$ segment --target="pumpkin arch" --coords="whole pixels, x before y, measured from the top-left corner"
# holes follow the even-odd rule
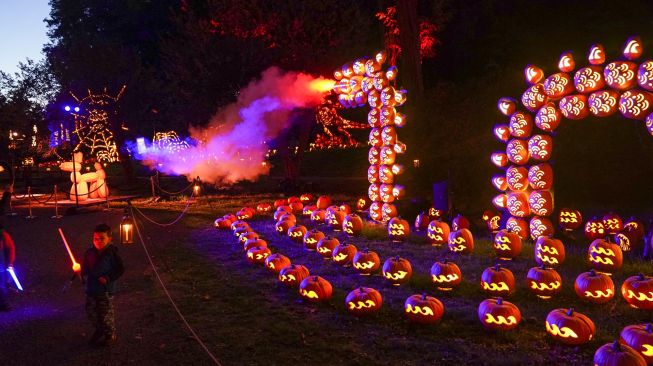
[[[627,41],[622,52],[623,58],[607,63],[603,46],[599,44],[591,46],[587,56],[589,65],[580,67],[569,52],[563,53],[558,63],[558,72],[545,77],[543,70],[533,65],[528,65],[523,72],[529,86],[520,97],[521,107],[515,99],[507,97],[500,98],[497,106],[500,112],[508,118],[507,122],[496,125],[493,130],[495,136],[506,145],[505,151],[492,152],[491,161],[498,167],[506,170],[505,175],[493,177],[492,184],[501,192],[492,200],[497,208],[508,211],[514,220],[529,220],[530,232],[533,239],[553,234],[553,226],[547,218],[553,213],[554,205],[553,185],[554,179],[553,169],[549,161],[554,147],[553,133],[564,118],[570,120],[582,120],[589,116],[605,117],[618,113],[628,119],[641,120],[648,132],[653,136],[653,59],[637,63],[643,51],[639,37],[631,37]],[[527,172],[528,184],[523,184],[523,172]],[[509,184],[497,184],[498,179]]]

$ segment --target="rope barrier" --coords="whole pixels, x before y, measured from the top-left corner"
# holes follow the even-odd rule
[[[44,204],[48,202],[53,198],[54,194],[55,193],[50,194],[50,195],[45,201],[41,201],[37,199],[34,195],[30,193],[30,198],[34,199],[37,203],[42,204]]]
[[[76,196],[80,197],[83,196],[87,196],[92,193],[97,191],[102,188],[105,184],[106,183],[104,183],[99,186],[95,188],[95,189],[84,194],[80,194],[70,193],[71,198],[72,197]]]
[[[138,208],[132,205],[129,205],[134,209],[144,218],[151,223],[161,227],[165,227],[173,225],[177,223],[185,214],[189,208],[192,201],[193,196],[191,193],[191,195],[187,201],[186,205],[182,212],[181,213],[176,219],[169,223],[165,223],[165,224],[157,222],[148,217]]]
[[[133,210],[136,207],[130,206],[132,209],[132,217],[134,217],[134,225],[138,236],[149,263],[155,274],[159,283],[174,309],[193,337],[217,366],[222,366],[218,359],[213,354],[192,327],[183,314],[170,294],[154,264],[148,249],[142,236]]]
[[[185,188],[180,191],[176,192],[170,192],[165,190],[160,186],[158,176],[159,178],[159,174],[157,170],[156,177],[157,177],[155,184],[160,191],[167,194],[172,195],[177,195],[182,193],[186,191],[193,186],[194,182],[192,182]]]

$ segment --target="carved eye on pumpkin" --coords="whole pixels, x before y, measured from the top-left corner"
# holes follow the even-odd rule
[[[379,311],[382,305],[382,296],[378,291],[372,288],[365,287],[361,287],[350,292],[345,299],[345,304],[349,312],[357,316],[363,316],[374,313]]]
[[[500,298],[494,299],[487,299],[480,303],[478,310],[478,317],[484,328],[488,329],[506,331],[515,328],[521,320],[521,314],[518,308],[513,304]]]
[[[404,308],[407,318],[411,321],[422,324],[431,324],[439,322],[444,313],[444,306],[437,298],[429,296],[425,293],[421,295],[413,295],[407,298],[404,304]]]
[[[593,337],[596,331],[595,326],[591,319],[581,313],[575,312],[571,309],[567,310],[562,308],[551,311],[548,315],[545,322],[547,332],[556,340],[562,343],[570,345],[580,345],[589,342]]]

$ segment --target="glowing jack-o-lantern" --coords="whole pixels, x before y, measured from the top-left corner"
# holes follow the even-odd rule
[[[373,165],[376,165],[381,163],[380,154],[380,148],[375,147],[371,147],[368,154],[368,162]]]
[[[500,230],[500,227],[501,215],[497,213],[492,213],[492,215],[486,220],[486,224],[487,228],[490,233],[495,234]]]
[[[325,279],[319,276],[310,276],[301,281],[299,288],[299,293],[302,298],[310,302],[320,302],[329,300],[331,298],[333,290],[332,289],[332,285]]]
[[[536,240],[541,237],[548,237],[552,236],[554,232],[554,228],[552,223],[547,217],[536,216],[530,219],[529,226],[531,235],[531,239]]]
[[[506,147],[506,155],[509,161],[515,164],[522,165],[527,163],[530,156],[528,146],[528,141],[518,139],[514,139],[509,141]]]
[[[365,62],[365,72],[368,77],[372,77],[373,76],[379,71],[381,67],[379,62],[374,59],[370,59]]]
[[[588,258],[591,266],[596,270],[605,273],[610,274],[620,269],[623,261],[623,256],[621,248],[617,244],[606,241],[602,239],[595,239],[590,245],[588,249]]]
[[[510,116],[511,115],[515,112],[517,105],[516,101],[514,99],[506,97],[503,97],[499,99],[497,103],[497,107],[502,114],[506,116]]]
[[[573,82],[568,74],[564,73],[556,73],[546,78],[543,84],[546,95],[554,99],[558,99],[570,93],[574,90],[574,86]]]
[[[254,232],[252,228],[248,226],[244,226],[239,228],[234,231],[234,236],[240,239],[240,236],[247,233]]]
[[[365,197],[359,197],[356,202],[356,209],[358,212],[362,212],[363,211],[367,208],[370,203],[369,200]]]
[[[266,259],[271,253],[270,249],[266,247],[258,246],[254,246],[247,251],[246,256],[248,262],[254,264],[264,264]]]
[[[507,207],[508,197],[506,194],[498,194],[493,198],[492,202],[495,207],[499,209],[504,209]]]
[[[471,254],[474,249],[474,241],[473,236],[470,230],[466,229],[461,229],[456,231],[451,232],[448,238],[448,247],[450,251],[454,253],[465,254]]]
[[[590,112],[594,115],[600,117],[605,117],[614,114],[619,108],[619,101],[620,97],[619,93],[613,90],[602,90],[592,93],[589,97],[588,101]]]
[[[309,270],[305,266],[301,265],[295,265],[291,264],[291,265],[282,269],[279,273],[278,278],[280,282],[289,287],[295,287],[299,285],[303,280],[309,276]]]
[[[274,220],[278,222],[279,221],[281,220],[281,217],[287,214],[292,214],[292,208],[289,207],[291,206],[282,205],[284,206],[279,206],[276,210],[273,215]]]
[[[395,98],[395,91],[394,87],[391,86],[387,86],[382,90],[380,95],[381,101],[384,106],[388,106],[393,107],[396,103],[394,96]]]
[[[626,302],[631,306],[635,308],[647,310],[653,310],[653,277],[646,276],[640,273],[638,275],[627,278],[624,282],[621,288],[621,293]]]
[[[438,261],[433,264],[430,271],[432,281],[436,286],[437,289],[443,291],[450,291],[459,285],[462,281],[462,274],[460,268],[453,262],[447,261],[446,259],[443,261]]]
[[[535,190],[530,193],[528,201],[530,210],[532,214],[540,216],[550,216],[553,212],[553,196],[550,190]]]
[[[302,212],[304,204],[300,201],[295,201],[289,204],[289,205],[293,212],[297,213]]]
[[[380,259],[377,253],[366,249],[356,252],[353,259],[353,267],[362,275],[369,275],[377,270],[380,266]]]
[[[653,96],[650,92],[639,90],[628,90],[621,95],[619,102],[619,110],[624,117],[631,119],[644,120],[649,113],[653,110]]]
[[[268,256],[265,260],[265,267],[269,270],[275,273],[279,273],[283,269],[290,266],[291,262],[289,258],[279,253],[275,253]]]
[[[500,230],[495,236],[493,244],[497,257],[504,260],[510,260],[516,257],[521,253],[522,247],[522,242],[521,238],[517,234],[509,232],[506,230]]]
[[[317,206],[315,205],[305,205],[302,211],[302,215],[310,217],[311,216],[313,212],[317,210]]]
[[[316,205],[319,209],[324,210],[330,206],[331,206],[331,198],[328,196],[324,195],[317,198]]]
[[[533,121],[531,115],[527,113],[521,112],[516,112],[511,115],[509,122],[509,127],[510,133],[513,137],[520,138],[526,138],[530,136],[533,128]]]
[[[595,336],[596,328],[592,320],[586,316],[571,309],[558,308],[552,311],[547,315],[545,323],[547,333],[552,336],[555,340],[568,345],[580,345],[588,342]]]
[[[641,354],[649,365],[653,364],[653,324],[649,323],[647,324],[639,324],[626,326],[620,333],[620,338],[621,342],[628,345]]]
[[[308,193],[304,193],[299,197],[301,202],[304,204],[307,204],[314,201],[314,197],[312,194]]]
[[[305,235],[307,231],[306,227],[302,225],[296,225],[291,227],[290,227],[287,232],[289,238],[293,241],[298,243],[302,243]]]
[[[499,264],[495,265],[495,266],[486,268],[481,275],[481,289],[486,292],[489,296],[498,297],[508,296],[511,295],[515,287],[515,279],[513,273],[508,269],[503,267]]]
[[[576,65],[572,55],[571,52],[566,52],[562,54],[558,63],[558,67],[561,72],[569,72],[573,71]]]
[[[369,209],[369,215],[372,220],[378,221],[382,221],[383,219],[383,213],[382,211],[383,207],[383,203],[379,201],[375,201],[370,204]]]
[[[551,137],[547,135],[541,135],[537,134],[530,138],[528,142],[528,146],[529,154],[532,159],[540,162],[547,161],[550,159],[552,153],[553,141]]]
[[[376,128],[381,127],[380,118],[380,112],[381,112],[380,108],[372,108],[368,114],[368,123],[373,129]]]
[[[568,119],[573,120],[577,120],[584,119],[589,113],[589,107],[586,95],[579,94],[564,97],[560,100],[559,105],[560,110],[563,116]]]
[[[387,259],[384,263],[382,269],[382,275],[385,279],[391,283],[396,286],[400,285],[409,281],[412,275],[412,268],[410,262],[407,260],[398,256],[396,256]]]
[[[415,220],[414,227],[416,231],[426,230],[428,227],[430,220],[430,219],[426,211],[423,211],[417,215]]]
[[[503,142],[507,142],[510,138],[510,130],[508,125],[500,124],[502,125],[496,125],[493,130],[496,138]]]
[[[521,320],[521,314],[517,306],[500,298],[494,299],[487,299],[480,303],[478,309],[478,318],[485,329],[507,331],[515,328]]]
[[[594,355],[593,361],[593,365],[600,366],[616,365],[641,366],[647,366],[647,361],[643,356],[634,349],[627,345],[620,343],[618,340],[611,343],[607,343],[597,349]]]
[[[325,234],[320,231],[316,229],[313,229],[309,231],[304,235],[303,241],[305,249],[310,250],[312,251],[317,249],[317,245],[319,241],[325,237]]]
[[[506,205],[510,214],[516,217],[526,217],[530,215],[530,209],[528,201],[529,198],[528,193],[524,192],[516,191],[508,194]]]
[[[248,228],[250,227],[248,223],[244,221],[240,220],[236,220],[238,221],[233,221],[231,225],[231,230],[235,233],[236,230],[243,228]]]
[[[510,166],[506,171],[505,181],[507,184],[507,188],[514,191],[519,191],[526,190],[529,184],[528,179],[528,171],[525,167],[517,166]]]
[[[564,245],[561,240],[545,237],[541,237],[536,240],[534,250],[534,257],[536,262],[540,265],[547,267],[555,267],[560,265],[564,262],[566,254]]]
[[[504,191],[508,189],[508,185],[506,176],[504,175],[494,175],[492,179],[492,183],[495,188],[500,191]]]
[[[381,220],[385,222],[397,216],[397,209],[395,205],[391,203],[383,203],[381,212],[382,214]]]
[[[498,167],[502,168],[508,165],[508,158],[505,152],[497,152],[493,153],[492,153],[490,158],[493,163],[494,164]]]
[[[522,104],[527,109],[532,112],[536,111],[546,103],[548,98],[544,90],[543,84],[536,84],[529,87],[522,95],[521,100]]]
[[[536,84],[540,82],[544,77],[544,73],[542,69],[534,65],[527,65],[525,69],[524,70],[524,75],[527,82],[532,85],[532,84]]]
[[[233,222],[229,220],[226,218],[222,217],[217,219],[214,221],[214,226],[215,228],[223,230],[230,229],[230,227],[232,223]]]
[[[376,183],[369,185],[368,192],[368,197],[369,197],[371,201],[379,201],[381,200],[380,195],[380,184]]]
[[[337,246],[333,249],[332,256],[333,261],[337,264],[343,266],[349,266],[352,262],[354,257],[357,252],[357,248],[353,244],[349,243],[344,243]]]
[[[396,111],[394,107],[389,106],[385,106],[381,108],[381,112],[380,117],[381,126],[390,126],[394,124],[394,120],[396,115]]]
[[[631,238],[634,242],[638,242],[643,238],[645,234],[644,225],[639,221],[632,217],[624,224],[623,232],[629,234]]]
[[[425,293],[421,295],[415,294],[407,298],[404,304],[404,311],[407,317],[410,321],[422,324],[431,324],[438,323],[444,314],[444,305],[437,298],[429,296]]]
[[[528,224],[524,219],[515,217],[510,217],[506,222],[505,227],[508,232],[515,233],[523,240],[527,239],[529,231]]]
[[[604,47],[600,44],[595,44],[591,46],[589,51],[587,57],[588,60],[591,65],[600,65],[604,63],[605,61],[605,54]]]
[[[291,227],[295,225],[296,221],[290,220],[281,220],[275,224],[275,229],[279,235],[286,235]]]
[[[612,212],[607,214],[603,218],[603,224],[606,234],[616,234],[622,230],[623,230],[623,222],[620,216]]]
[[[577,229],[582,226],[582,216],[580,212],[576,210],[566,209],[568,208],[564,208],[560,210],[558,217],[558,224],[561,229],[565,231],[572,231]]]
[[[331,209],[327,209],[325,213],[325,221],[330,227],[336,231],[340,231],[342,228],[342,224],[344,220],[345,216],[344,212],[338,208],[332,206]]]
[[[579,93],[592,93],[597,91],[603,89],[605,82],[603,76],[603,70],[599,67],[594,66],[590,66],[579,69],[574,76],[574,85],[576,89]]]
[[[469,229],[470,227],[470,223],[468,219],[462,215],[458,214],[452,221],[452,223],[451,227],[453,231],[455,231],[463,229]]]
[[[602,220],[600,220],[595,217],[586,222],[584,230],[585,235],[587,239],[591,240],[595,240],[604,237],[606,234],[605,228]]]
[[[359,287],[361,288],[355,289],[348,294],[345,299],[345,304],[347,308],[347,311],[357,316],[365,316],[379,311],[382,305],[382,296],[376,289],[365,287]]]
[[[410,225],[407,220],[404,220],[399,217],[394,217],[388,221],[387,232],[388,230],[388,238],[395,242],[400,242],[406,240],[410,234]]]
[[[272,205],[268,203],[261,203],[257,205],[256,209],[257,213],[262,214],[267,214],[271,212],[272,212]]]
[[[582,299],[589,302],[600,304],[610,301],[615,296],[615,288],[612,280],[607,274],[599,273],[593,270],[587,272],[581,273],[576,279],[574,287],[576,294]]]
[[[379,147],[383,146],[383,143],[381,135],[381,129],[379,128],[372,128],[370,132],[368,141],[371,146],[379,148]]]
[[[316,247],[317,252],[325,259],[331,259],[333,250],[337,247],[340,243],[338,239],[330,236],[326,236],[319,241]]]
[[[433,220],[441,218],[444,215],[443,210],[435,208],[436,207],[430,207],[428,211],[428,214],[431,220]]]
[[[380,165],[379,168],[379,179],[380,183],[385,184],[391,185],[394,181],[394,174],[392,171],[390,166],[386,165]],[[392,196],[392,187],[390,187],[390,189],[385,192],[386,196]],[[380,193],[380,194],[383,193],[383,189]],[[383,197],[382,195],[382,199],[383,201]]]
[[[604,73],[604,77],[607,85],[613,89],[622,90],[627,90],[633,87],[637,79],[637,66],[635,63],[626,61],[615,61],[605,66]]]
[[[558,272],[553,269],[547,268],[544,265],[539,267],[533,267],[528,271],[526,279],[526,285],[529,290],[541,299],[548,299],[562,290],[562,280]]]
[[[363,226],[363,222],[361,217],[355,214],[347,214],[343,220],[342,229],[347,235],[351,237],[359,235],[361,233]]]
[[[540,129],[546,132],[552,132],[559,126],[561,119],[561,113],[553,102],[549,102],[540,108],[536,114],[535,119],[535,125]]]
[[[239,238],[239,243],[242,245],[244,245],[248,240],[255,239],[259,238],[258,234],[252,231],[253,232],[246,232],[240,235]]]
[[[394,127],[392,126],[385,126],[387,127],[383,127],[381,135],[383,145],[393,145],[396,143],[397,139],[397,134]]]
[[[311,222],[318,224],[324,223],[326,214],[325,210],[320,209],[316,209],[311,213],[310,218]]]
[[[638,71],[638,82],[639,86],[648,91],[653,91],[653,60],[649,60],[640,64]]]
[[[427,231],[427,238],[431,245],[435,246],[439,246],[447,244],[450,231],[449,225],[445,222],[438,220],[433,220],[428,224]]]
[[[243,246],[243,250],[246,252],[253,247],[259,246],[260,247],[266,247],[268,246],[266,241],[257,237],[247,240]]]
[[[528,171],[528,180],[531,187],[536,190],[547,190],[553,188],[553,171],[549,163],[544,163],[531,166]]]
[[[391,165],[395,163],[396,156],[396,152],[392,146],[385,146],[381,148],[379,157],[380,159],[380,163],[386,165]]]

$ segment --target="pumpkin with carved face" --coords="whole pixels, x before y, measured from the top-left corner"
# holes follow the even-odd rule
[[[560,240],[547,237],[540,237],[535,241],[534,256],[535,260],[539,265],[551,268],[559,266],[564,262],[566,254],[564,244]]]
[[[558,223],[559,227],[565,231],[572,231],[577,229],[582,226],[582,216],[580,212],[576,210],[566,209],[568,208],[564,208],[560,210],[558,218]]]
[[[607,234],[611,234],[613,235],[619,233],[623,228],[623,224],[622,220],[620,216],[614,213],[609,213],[603,216],[603,225]]]
[[[410,233],[410,225],[407,220],[404,220],[399,217],[394,217],[389,220],[387,228],[388,234],[388,238],[392,241],[396,242],[400,242],[405,240],[409,237]]]
[[[302,215],[306,216],[310,218],[310,217],[315,210],[317,210],[317,206],[313,205],[305,205],[302,211]]]
[[[500,298],[494,299],[487,299],[480,303],[478,309],[478,317],[484,328],[492,330],[507,331],[515,328],[521,320],[521,314],[517,306]]]
[[[521,238],[517,234],[509,232],[506,230],[500,230],[495,236],[493,244],[494,249],[496,254],[499,259],[506,260],[510,260],[516,257],[521,253],[522,247],[522,242]]]
[[[299,197],[301,202],[304,204],[308,204],[314,200],[314,196],[312,194],[308,193],[304,193]]]
[[[223,230],[230,229],[232,222],[226,218],[222,217],[217,219],[214,222],[214,226],[215,228]]]
[[[396,111],[394,107],[389,106],[385,106],[381,108],[380,121],[382,126],[389,126],[394,124],[394,120],[396,115]]]
[[[391,283],[396,286],[400,285],[409,281],[412,275],[412,267],[409,261],[405,259],[397,256],[386,259],[382,268],[382,273],[383,277]]]
[[[273,215],[273,217],[275,221],[280,221],[281,217],[287,214],[292,214],[292,208],[291,210],[290,206],[287,206],[283,205],[285,206],[279,206],[276,210]]]
[[[380,128],[372,128],[370,132],[368,140],[370,145],[377,148],[379,148],[384,145],[383,144],[381,133],[382,132]]]
[[[265,260],[265,267],[269,270],[275,273],[279,273],[283,269],[290,266],[291,262],[289,258],[282,254],[276,253],[268,256]]]
[[[523,240],[528,239],[529,227],[528,223],[524,219],[515,217],[510,217],[506,222],[506,230],[509,232],[516,233]]]
[[[323,195],[318,198],[316,204],[320,210],[321,209],[324,210],[330,206],[331,206],[331,199],[329,196]]]
[[[649,365],[653,365],[653,324],[650,323],[646,324],[628,325],[621,331],[620,336],[621,342],[628,345],[641,354]]]
[[[444,261],[438,261],[433,264],[430,271],[432,281],[436,286],[437,289],[443,291],[450,291],[459,285],[462,281],[462,274],[460,268],[456,264],[445,259]]]
[[[428,224],[427,231],[427,238],[431,245],[435,246],[439,246],[447,244],[450,231],[449,225],[446,222],[438,220],[433,220]]]
[[[647,310],[653,310],[653,277],[646,276],[640,273],[638,275],[627,278],[624,282],[621,288],[621,293],[625,300],[631,307]]]
[[[646,366],[647,362],[643,356],[634,349],[627,345],[623,344],[618,341],[611,343],[607,343],[597,349],[594,355],[593,362],[595,366]]]
[[[258,234],[252,231],[248,232],[246,232],[240,235],[238,240],[241,245],[244,245],[248,240],[252,239],[256,239],[260,236]]]
[[[369,275],[377,270],[380,266],[380,259],[377,253],[366,249],[356,252],[353,259],[353,267],[362,275]]]
[[[303,241],[305,249],[310,250],[312,251],[317,249],[317,245],[319,241],[323,239],[326,235],[320,231],[316,229],[312,229],[305,234],[303,238]]]
[[[553,269],[542,266],[538,267],[533,267],[528,271],[526,279],[526,285],[529,290],[541,299],[549,299],[554,295],[560,292],[562,288],[562,279],[558,272]]]
[[[306,234],[307,230],[305,226],[301,225],[296,225],[291,227],[290,227],[287,232],[288,237],[293,241],[298,243],[302,243],[303,241],[304,235]]]
[[[486,268],[481,275],[481,281],[480,283],[482,290],[486,292],[489,296],[498,297],[503,297],[511,295],[515,288],[515,279],[513,273],[508,269],[503,267],[499,264],[495,265],[495,266]]]
[[[360,235],[362,231],[363,226],[363,222],[361,217],[355,214],[349,214],[345,216],[342,225],[342,229],[348,236],[352,237]]]
[[[380,189],[380,195],[381,201],[385,203],[389,203],[394,202],[395,198],[393,195],[393,190],[394,186],[391,184],[384,183],[386,184],[381,184]],[[387,178],[386,181],[387,183]]]
[[[345,299],[345,304],[349,313],[358,316],[365,316],[379,311],[382,305],[382,296],[377,290],[367,287],[360,287],[350,292]]]
[[[535,216],[530,220],[529,226],[531,235],[531,238],[535,241],[540,237],[549,237],[553,235],[554,229],[553,225],[549,219],[545,217]]]
[[[240,236],[247,233],[254,232],[252,228],[248,226],[238,227],[234,232],[234,236],[240,239]]]
[[[372,165],[376,165],[381,164],[381,155],[380,157],[381,148],[377,147],[371,147],[368,154],[368,162]]]
[[[333,251],[340,243],[338,239],[330,236],[326,236],[318,242],[316,249],[319,254],[325,259],[331,259]]]
[[[465,254],[471,254],[474,249],[474,241],[472,233],[467,229],[462,229],[455,231],[451,232],[448,239],[448,247],[450,251],[454,253]]]
[[[332,286],[327,280],[319,276],[310,276],[301,281],[299,288],[299,293],[302,298],[307,301],[316,303],[326,301],[330,299],[333,291]]]
[[[342,224],[345,217],[345,213],[336,206],[332,206],[326,210],[325,217],[325,222],[335,231],[340,231],[342,228]]]
[[[613,273],[621,268],[623,260],[623,254],[619,245],[600,239],[595,239],[590,245],[588,249],[588,259],[593,268],[598,271],[609,274]]]
[[[289,220],[281,220],[275,224],[275,229],[279,235],[287,235],[288,231],[291,227],[295,225],[296,221],[297,220],[293,220],[287,219]]]
[[[600,304],[610,301],[615,296],[615,288],[612,280],[607,274],[599,273],[593,270],[587,272],[581,273],[576,279],[574,287],[577,295],[582,299],[589,302]]]
[[[279,273],[278,280],[288,287],[295,287],[299,285],[303,280],[309,276],[309,270],[305,266],[301,265],[297,265],[291,264],[291,265],[282,269]]]
[[[233,221],[231,225],[231,229],[234,233],[235,236],[236,229],[237,230],[243,228],[248,228],[250,227],[248,223],[244,221],[240,220],[236,220],[238,221]]]
[[[296,201],[289,204],[289,205],[293,212],[298,213],[302,212],[304,206],[302,202],[298,201]]]
[[[606,233],[605,227],[602,220],[600,220],[595,217],[586,222],[584,231],[586,238],[590,240],[594,240],[599,239],[605,237]]]
[[[270,249],[266,247],[260,246],[255,246],[250,248],[247,252],[246,257],[248,262],[252,264],[264,264],[266,259],[271,253]]]
[[[451,227],[453,231],[456,231],[462,229],[470,229],[470,224],[469,220],[465,217],[459,214],[452,220],[452,224]]]
[[[243,246],[244,251],[246,252],[253,247],[259,246],[260,247],[266,247],[268,246],[266,241],[257,237],[247,240]]]
[[[592,320],[586,316],[571,309],[558,308],[552,311],[547,315],[545,323],[547,333],[553,337],[557,341],[569,345],[575,346],[587,343],[595,336],[596,328]]]
[[[325,217],[326,215],[325,210],[317,209],[311,213],[310,218],[311,222],[315,223],[317,224],[324,223]]]
[[[424,293],[420,295],[418,293],[407,298],[404,304],[404,310],[407,317],[410,321],[422,324],[433,324],[438,323],[444,314],[444,306],[441,301],[434,297],[428,296]]]
[[[268,203],[261,203],[257,205],[256,209],[257,213],[262,214],[267,214],[271,212],[272,212],[272,205],[271,205]]]
[[[357,253],[357,249],[354,244],[350,243],[342,243],[335,247],[332,252],[332,258],[335,263],[342,266],[350,266],[356,253]]]

